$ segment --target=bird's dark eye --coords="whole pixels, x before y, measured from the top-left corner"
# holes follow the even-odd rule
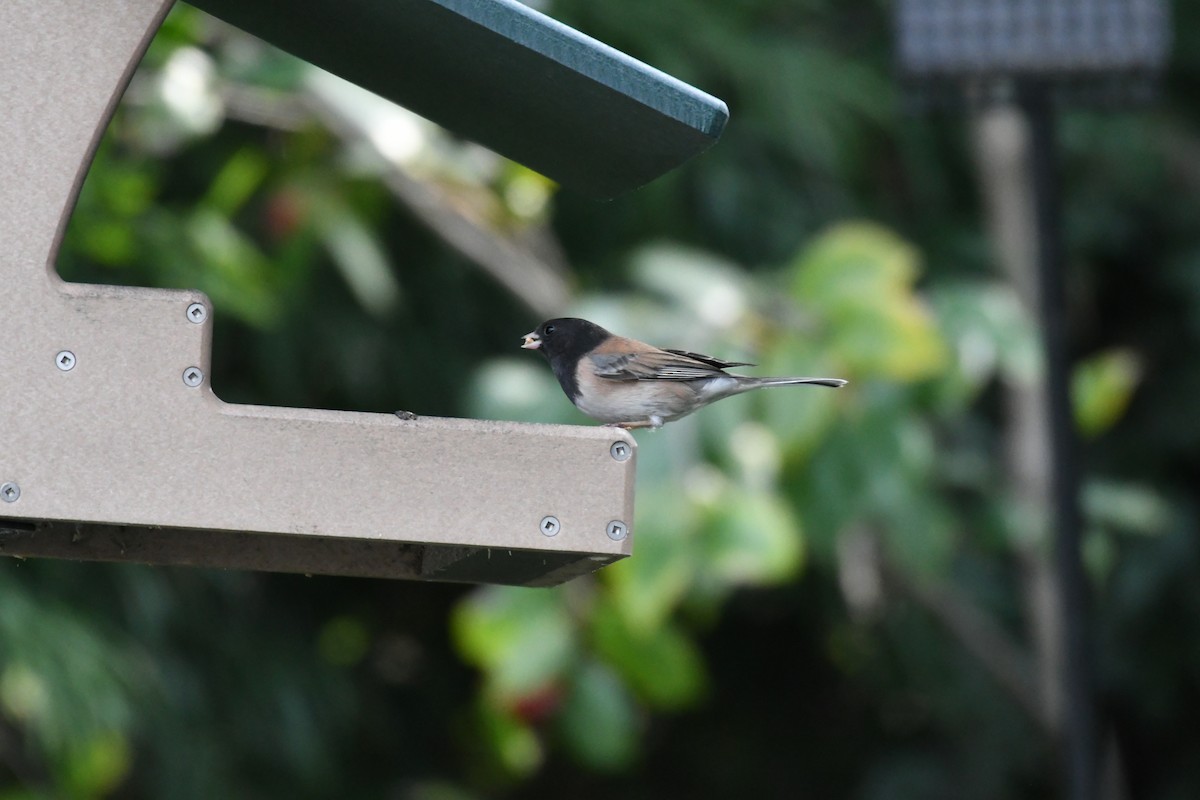
[[[544,328],[544,334],[547,335],[553,334],[555,331],[555,325],[546,325]]]

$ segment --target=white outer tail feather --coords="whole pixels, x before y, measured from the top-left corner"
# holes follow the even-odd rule
[[[842,379],[803,377],[762,377],[723,375],[703,382],[701,392],[707,403],[763,387],[808,384],[839,388],[848,382]]]
[[[809,384],[826,386],[833,388],[839,388],[846,385],[847,381],[842,379],[806,377],[764,377],[760,378],[750,377],[743,377],[743,380],[753,383],[746,388],[756,388],[766,386],[775,386]]]

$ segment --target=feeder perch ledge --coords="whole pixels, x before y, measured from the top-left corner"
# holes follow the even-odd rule
[[[0,10],[0,230],[0,554],[385,577],[549,585],[595,569],[631,553],[635,443],[626,432],[611,429],[428,418],[226,404],[209,390],[212,309],[198,292],[68,284],[53,269],[63,230],[95,148],[128,79],[171,4],[166,0],[8,0]],[[496,121],[499,106],[469,120],[471,137],[500,149],[521,138],[521,127],[600,102],[633,111],[597,133],[605,146],[574,162],[560,142],[533,166],[595,195],[624,191],[671,168],[714,141],[724,121],[724,105],[525,9],[504,1],[404,0],[388,3],[354,0],[342,3],[302,2],[310,28],[324,28],[334,43],[358,29],[368,45],[349,54],[308,53],[372,89],[369,75],[391,75],[390,50],[363,32],[374,14],[384,14],[381,32],[419,24],[428,49],[438,37],[474,42],[474,59],[431,57],[421,84],[443,78],[467,107],[498,73],[503,59],[546,84],[522,87],[535,95],[529,121]],[[281,19],[281,38],[303,52],[317,39],[278,2],[218,3],[269,40],[270,9]],[[420,106],[437,93],[390,78],[383,92],[401,103],[411,94]],[[437,101],[422,112],[461,123],[455,103]],[[580,96],[545,102],[564,81]],[[317,7],[340,10],[346,24],[314,16]],[[622,173],[605,159],[636,165]]]

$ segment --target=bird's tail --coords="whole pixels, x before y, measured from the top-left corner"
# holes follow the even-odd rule
[[[834,378],[800,377],[744,377],[743,380],[747,381],[746,389],[773,386],[798,385],[808,384],[839,388],[847,384],[847,380]]]

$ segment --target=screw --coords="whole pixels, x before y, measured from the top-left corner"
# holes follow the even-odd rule
[[[72,351],[64,350],[58,353],[55,358],[55,363],[60,370],[65,372],[73,369],[76,364],[76,358]]]
[[[20,488],[15,482],[5,482],[0,487],[0,499],[8,503],[15,503],[19,498],[21,493]]]
[[[186,316],[191,323],[199,324],[205,322],[208,316],[208,309],[201,303],[195,302],[190,304],[187,308]]]
[[[555,516],[546,516],[542,518],[539,526],[541,531],[545,536],[550,537],[557,535],[561,529],[560,521]]]
[[[623,540],[626,536],[628,531],[626,524],[618,520],[613,520],[607,524],[606,532],[609,538],[615,541]]]
[[[203,373],[198,367],[190,367],[183,372],[183,382],[190,387],[196,387],[200,385],[203,379]]]
[[[617,441],[612,444],[610,448],[610,454],[617,462],[624,462],[630,458],[632,451],[628,443],[621,441]]]

